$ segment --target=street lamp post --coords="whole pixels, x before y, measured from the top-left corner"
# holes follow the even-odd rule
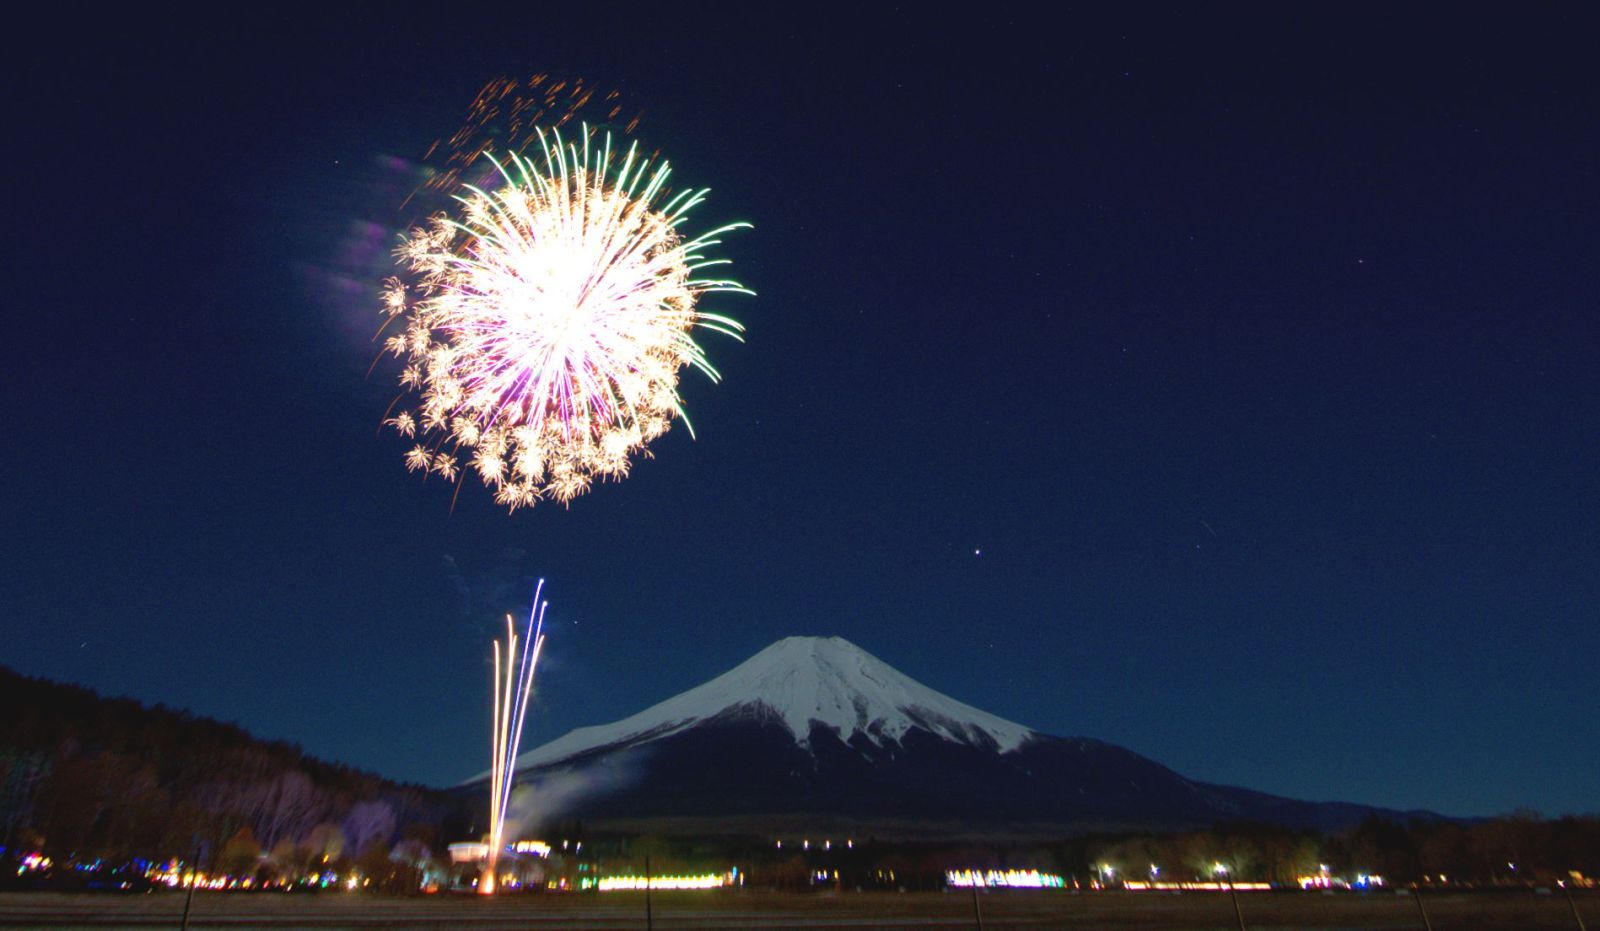
[[[1238,899],[1236,888],[1228,877],[1228,868],[1224,865],[1218,862],[1214,868],[1215,872],[1222,877],[1224,882],[1227,886],[1232,904],[1236,915],[1239,931],[1247,931]]]

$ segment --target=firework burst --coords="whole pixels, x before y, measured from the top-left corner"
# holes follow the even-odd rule
[[[384,422],[416,443],[405,455],[406,468],[456,481],[469,467],[512,511],[547,498],[566,503],[600,479],[624,477],[635,458],[679,416],[688,424],[677,389],[680,370],[691,365],[715,382],[721,378],[691,334],[697,327],[740,337],[739,322],[697,309],[702,295],[722,291],[752,293],[734,281],[707,276],[704,270],[728,263],[708,256],[722,234],[749,224],[729,224],[689,239],[680,230],[690,211],[705,200],[706,190],[666,191],[670,168],[641,156],[635,143],[623,155],[613,151],[611,135],[598,136],[585,129],[579,141],[565,142],[557,132],[538,133],[541,153],[530,160],[514,153],[495,163],[500,183],[493,191],[466,185],[454,212],[441,214],[405,237],[396,256],[409,275],[386,282],[383,310],[398,327],[384,347],[404,361],[400,382],[415,399]]]

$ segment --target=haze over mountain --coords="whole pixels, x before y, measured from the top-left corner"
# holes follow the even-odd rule
[[[929,688],[842,638],[790,637],[773,644],[723,675],[617,722],[578,729],[518,757],[519,778],[547,796],[541,814],[581,817],[594,824],[690,831],[741,830],[823,830],[836,825],[875,829],[881,833],[1058,833],[1071,830],[1187,827],[1232,820],[1266,821],[1293,827],[1332,829],[1371,815],[1438,817],[1427,813],[1397,813],[1349,803],[1313,803],[1189,780],[1154,761],[1099,739],[1051,736],[980,710]]]

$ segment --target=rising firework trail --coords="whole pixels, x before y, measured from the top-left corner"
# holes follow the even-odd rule
[[[636,142],[617,152],[611,136],[583,130],[579,141],[565,141],[558,131],[537,131],[540,153],[530,159],[513,152],[496,161],[497,185],[463,185],[454,212],[443,212],[405,237],[396,255],[409,275],[387,281],[383,309],[398,330],[387,337],[384,348],[405,360],[400,382],[415,398],[384,422],[416,443],[405,455],[406,468],[458,482],[470,467],[511,511],[549,498],[567,504],[599,479],[620,479],[675,417],[687,420],[677,388],[681,370],[689,365],[716,382],[720,376],[691,334],[697,327],[739,338],[744,328],[736,320],[698,309],[700,298],[712,292],[751,293],[736,282],[704,273],[728,261],[709,257],[721,234],[749,225],[735,222],[689,238],[682,230],[690,211],[705,200],[705,189],[668,190],[670,167],[641,154]]]
[[[532,688],[535,669],[544,640],[542,625],[547,602],[539,600],[544,582],[541,578],[536,589],[519,658],[518,639],[511,614],[506,615],[507,632],[504,648],[498,639],[494,644],[494,667],[492,693],[492,764],[490,772],[490,824],[486,870],[477,888],[481,894],[492,894],[496,888],[498,860],[505,844],[504,827],[515,770],[521,733]]]

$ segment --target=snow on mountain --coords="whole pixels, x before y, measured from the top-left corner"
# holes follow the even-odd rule
[[[920,684],[843,638],[791,637],[772,644],[729,672],[625,719],[608,724],[578,729],[518,757],[517,770],[546,766],[603,747],[652,741],[730,712],[755,711],[773,715],[785,725],[800,745],[807,745],[813,721],[836,731],[842,741],[859,734],[875,744],[896,740],[915,727],[952,741],[1009,753],[1035,734],[1031,729],[987,713]]]

